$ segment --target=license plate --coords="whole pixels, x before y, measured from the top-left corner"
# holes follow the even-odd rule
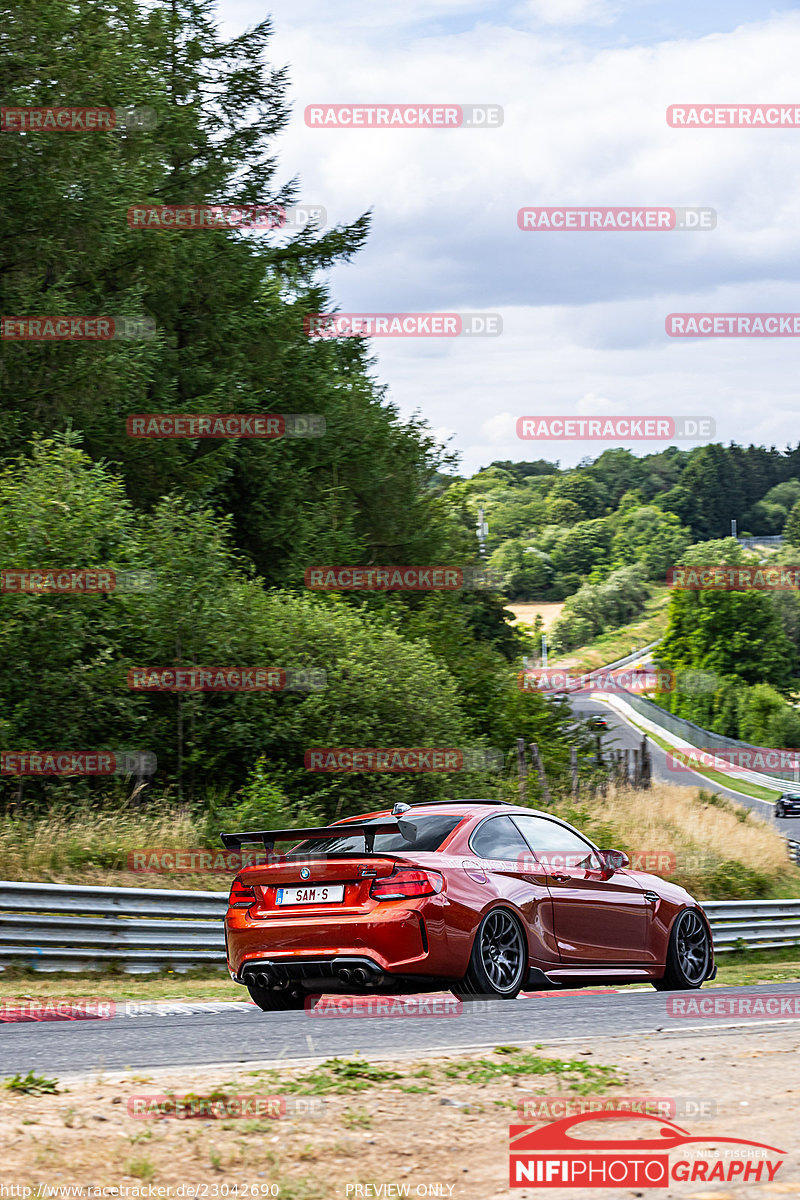
[[[344,898],[344,884],[334,886],[293,887],[285,888],[277,888],[276,905],[310,905],[342,902]]]

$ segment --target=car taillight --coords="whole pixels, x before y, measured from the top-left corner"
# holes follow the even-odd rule
[[[238,877],[234,879],[231,889],[229,899],[229,907],[236,908],[248,908],[255,904],[256,900],[254,888],[245,884]]]
[[[417,869],[401,869],[393,872],[390,876],[374,881],[371,886],[369,895],[373,898],[380,900],[400,899],[432,895],[441,892],[444,884],[443,876],[437,872]]]

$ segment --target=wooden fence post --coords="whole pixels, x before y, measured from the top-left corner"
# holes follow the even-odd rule
[[[527,789],[526,785],[527,777],[527,767],[524,738],[517,738],[517,759],[519,786],[519,803],[523,805],[527,803]]]
[[[537,771],[542,790],[544,800],[548,805],[552,803],[552,799],[544,767],[539,753],[538,744],[532,741],[529,746],[534,764]]]
[[[644,788],[650,788],[652,783],[652,761],[646,737],[643,736],[641,746],[642,768],[642,779],[641,786]]]

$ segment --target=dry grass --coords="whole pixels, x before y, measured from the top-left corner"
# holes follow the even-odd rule
[[[0,879],[36,882],[80,883],[101,886],[167,887],[217,890],[227,888],[231,872],[218,873],[173,871],[168,874],[144,872],[131,869],[129,855],[142,850],[199,848],[206,844],[202,822],[178,806],[162,803],[139,810],[127,810],[119,807],[81,806],[51,810],[39,816],[6,816],[0,824]]]
[[[690,889],[701,899],[760,898],[800,895],[800,871],[788,862],[785,840],[759,815],[723,797],[663,783],[656,783],[648,792],[611,790],[606,798],[580,802],[560,801],[555,809],[605,848],[616,847],[630,854],[674,855],[674,861],[651,868]],[[209,844],[203,818],[164,803],[146,810],[132,811],[121,808],[71,808],[29,818],[6,816],[0,825],[0,880],[227,891],[234,870],[144,872],[131,870],[129,856],[144,849],[194,849]]]
[[[584,804],[562,803],[556,807],[561,815],[572,821],[604,848],[619,848],[630,854],[674,855],[674,861],[663,859],[662,869],[654,867],[654,874],[662,874],[690,890],[700,899],[750,898],[800,894],[800,872],[788,859],[785,840],[759,814],[724,797],[655,781],[651,789],[644,791],[610,789],[607,797]]]

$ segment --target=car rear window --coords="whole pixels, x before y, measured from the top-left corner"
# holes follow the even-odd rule
[[[435,851],[463,818],[461,815],[421,814],[406,813],[400,818],[398,832],[376,834],[373,852],[380,853],[389,853],[408,850],[423,851]],[[325,839],[307,839],[291,849],[290,854],[334,854],[365,853],[365,836],[359,833],[347,834],[343,832],[342,836]],[[365,825],[379,823],[388,819],[384,817],[365,821]]]

